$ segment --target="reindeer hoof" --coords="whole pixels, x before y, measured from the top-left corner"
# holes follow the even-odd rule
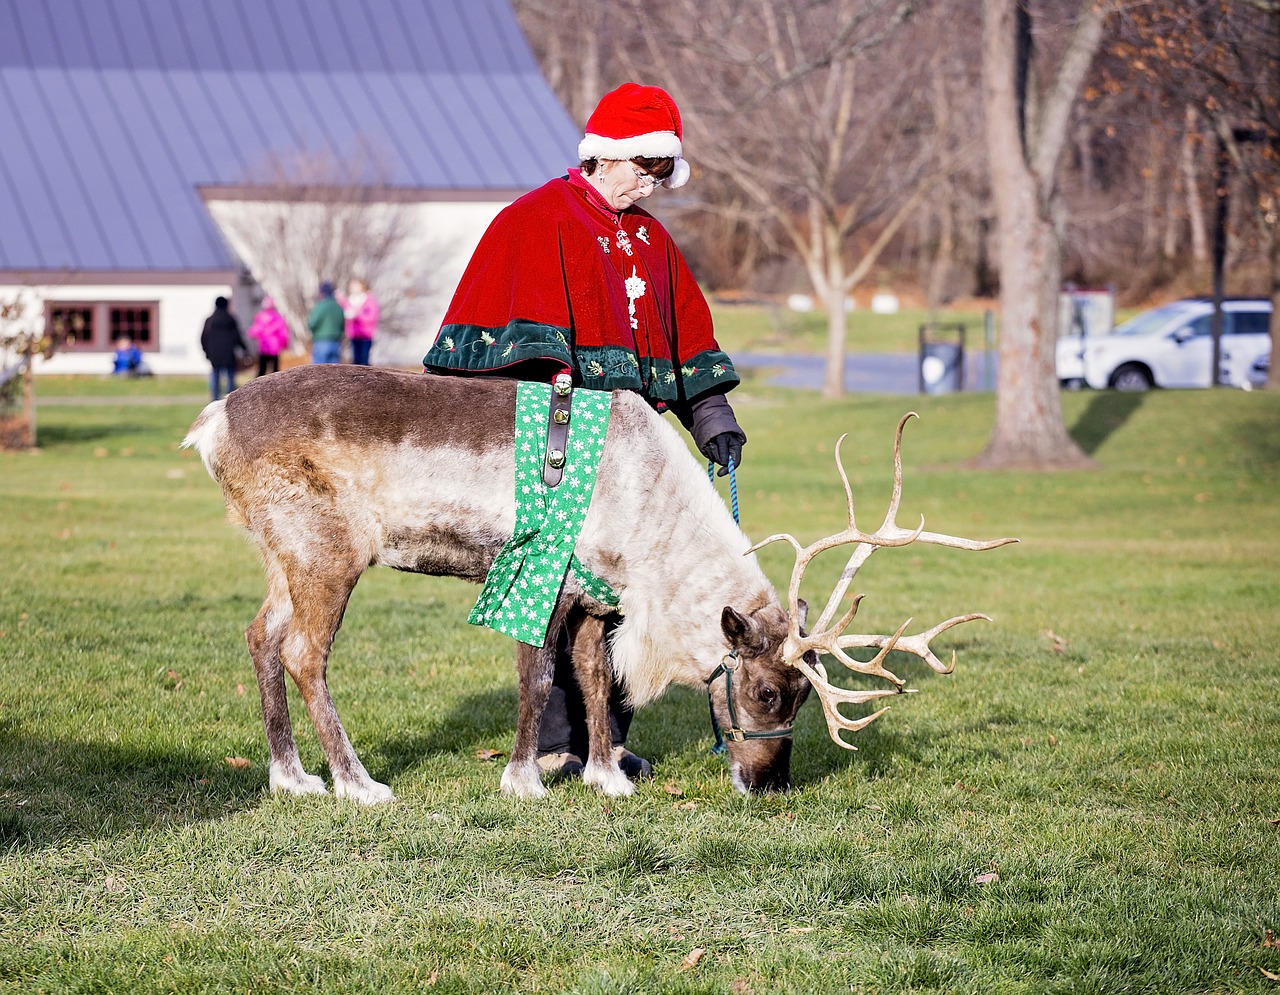
[[[327,794],[328,790],[320,777],[307,774],[300,769],[290,769],[273,762],[269,770],[269,786],[272,791],[295,795]]]
[[[366,783],[359,783],[335,781],[334,792],[338,798],[350,799],[364,805],[373,805],[387,803],[395,800],[394,794],[388,785],[371,780]]]
[[[635,793],[635,788],[627,776],[619,767],[599,765],[593,761],[589,761],[583,774],[583,781],[594,788],[602,794],[609,796],[629,796]]]
[[[542,784],[540,770],[536,762],[519,764],[513,761],[506,766],[501,779],[500,792],[506,796],[520,798],[542,798],[548,796],[547,788]]]

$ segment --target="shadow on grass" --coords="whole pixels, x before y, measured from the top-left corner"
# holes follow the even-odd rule
[[[395,778],[441,757],[468,755],[481,743],[509,752],[513,741],[518,702],[515,686],[489,690],[462,697],[454,708],[429,727],[382,741],[377,747],[380,762],[373,775]],[[854,764],[870,779],[885,775],[896,760],[919,761],[918,744],[891,723],[893,712],[847,739],[858,747],[857,753],[842,749],[830,739],[822,709],[812,694],[796,718],[792,771],[794,786],[802,789]],[[710,754],[714,739],[705,694],[687,688],[674,686],[662,697],[637,712],[628,739],[628,746],[652,761],[660,778],[665,761],[689,752]],[[922,666],[912,668],[907,686],[921,688],[939,676]],[[909,706],[910,696],[886,700],[891,705]],[[903,664],[897,664],[900,673],[905,673]],[[867,687],[882,686],[868,682]]]
[[[138,435],[151,430],[154,426],[113,421],[106,421],[99,423],[69,423],[53,424],[37,421],[37,445],[43,448],[55,446],[81,444],[124,435]]]
[[[170,750],[149,750],[111,744],[48,739],[26,734],[9,722],[0,725],[0,849],[53,846],[68,841],[95,839],[219,818],[262,802],[262,770],[234,770],[206,756]]]
[[[1240,423],[1234,435],[1243,451],[1247,462],[1262,470],[1269,470],[1280,466],[1280,433],[1275,432],[1275,421],[1259,418]]]
[[[1096,392],[1083,412],[1068,432],[1087,454],[1094,455],[1109,436],[1121,428],[1141,405],[1145,397],[1143,393],[1107,390]]]

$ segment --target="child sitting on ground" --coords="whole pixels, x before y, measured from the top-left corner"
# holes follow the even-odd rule
[[[116,348],[114,353],[112,374],[118,376],[143,376],[150,375],[150,370],[143,361],[143,353],[129,336],[122,336],[115,341]]]

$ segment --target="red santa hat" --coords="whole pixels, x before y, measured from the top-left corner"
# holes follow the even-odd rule
[[[578,148],[579,160],[597,159],[626,160],[638,157],[671,158],[675,160],[673,174],[663,182],[668,188],[678,188],[687,182],[690,172],[688,164],[682,158],[682,125],[678,107],[670,95],[660,87],[627,82],[603,97],[587,121],[585,135]]]

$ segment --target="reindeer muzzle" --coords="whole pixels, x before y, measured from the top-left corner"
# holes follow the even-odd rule
[[[726,737],[731,741],[740,742],[747,740],[786,738],[793,736],[793,723],[777,730],[750,731],[744,730],[739,726],[734,702],[733,677],[740,665],[736,649],[725,656],[706,680],[710,717],[715,739],[712,752],[720,756],[727,752]],[[712,693],[712,683],[724,676],[726,697],[730,723],[728,730],[723,730],[715,714]]]

